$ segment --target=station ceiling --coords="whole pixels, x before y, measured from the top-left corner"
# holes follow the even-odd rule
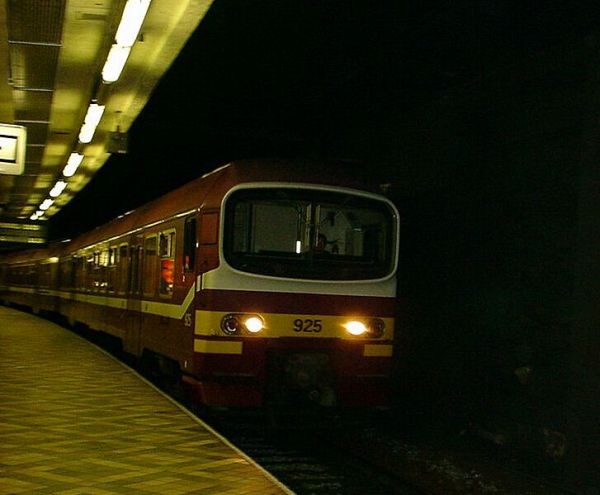
[[[0,175],[0,248],[44,242],[45,222],[78,194],[104,164],[112,153],[125,151],[126,133],[144,107],[158,82],[173,62],[212,4],[212,0],[151,0],[146,17],[119,79],[109,84],[102,82],[102,70],[114,39],[127,0],[0,0],[0,123],[24,126],[28,132],[24,171],[22,175]],[[89,106],[93,102],[106,107],[91,142],[84,144],[79,141],[79,133]],[[74,176],[64,178],[63,170],[73,152],[84,156]],[[37,221],[30,220],[46,199],[52,199],[53,203]],[[53,199],[49,194],[59,180],[68,183],[61,195]]]

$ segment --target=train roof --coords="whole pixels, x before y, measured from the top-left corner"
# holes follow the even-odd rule
[[[139,228],[201,207],[218,209],[225,194],[234,186],[249,182],[280,182],[317,184],[346,187],[366,191],[376,192],[376,187],[366,187],[365,182],[351,178],[347,171],[347,165],[306,159],[302,160],[255,159],[235,161],[223,166],[107,223],[77,237],[72,241],[58,245],[64,247],[67,252],[73,252],[109,239],[118,237]]]
[[[218,209],[225,194],[234,186],[250,182],[296,182],[346,187],[374,192],[376,188],[366,187],[364,182],[351,178],[343,164],[327,163],[320,161],[307,159],[303,160],[256,159],[234,161],[196,179],[108,223],[78,237],[69,244],[69,251],[74,251],[92,245],[105,239],[119,236],[143,226],[202,207]]]
[[[54,258],[62,255],[65,246],[65,242],[60,242],[56,243],[52,243],[45,247],[41,247],[37,248],[18,251],[14,251],[2,254],[0,258],[0,262],[17,263],[25,264],[39,262],[49,261]]]

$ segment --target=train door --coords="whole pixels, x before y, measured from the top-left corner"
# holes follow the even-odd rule
[[[141,354],[142,299],[141,288],[141,272],[143,253],[143,238],[140,236],[132,236],[129,247],[128,277],[126,291],[125,289],[127,304],[127,321],[126,332],[123,344],[123,350],[137,357]]]
[[[191,287],[194,292],[192,302],[188,308],[185,308],[184,319],[184,325],[191,328],[193,333],[195,322],[195,295],[199,288],[196,284],[196,279],[197,275],[196,268],[197,230],[197,220],[195,215],[185,218],[183,237],[182,276],[184,287]],[[193,341],[191,346],[193,348]]]

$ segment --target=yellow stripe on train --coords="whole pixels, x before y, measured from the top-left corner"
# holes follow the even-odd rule
[[[351,316],[313,315],[299,314],[260,313],[255,313],[264,321],[264,327],[260,332],[254,333],[247,332],[243,333],[244,337],[278,338],[283,337],[338,338],[352,340],[364,340],[366,337],[357,337],[350,334],[346,329],[344,325],[353,320],[368,322],[373,317]],[[196,310],[195,315],[195,335],[200,336],[226,336],[221,328],[223,318],[234,313],[216,311]],[[385,323],[385,329],[383,335],[372,342],[393,340],[394,318],[377,318]]]

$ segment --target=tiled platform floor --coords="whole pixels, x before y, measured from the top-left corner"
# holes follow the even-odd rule
[[[0,306],[0,494],[62,494],[66,495],[161,494],[168,495],[191,494],[271,494],[292,493],[239,452],[128,369],[84,340],[60,327],[31,315]]]

